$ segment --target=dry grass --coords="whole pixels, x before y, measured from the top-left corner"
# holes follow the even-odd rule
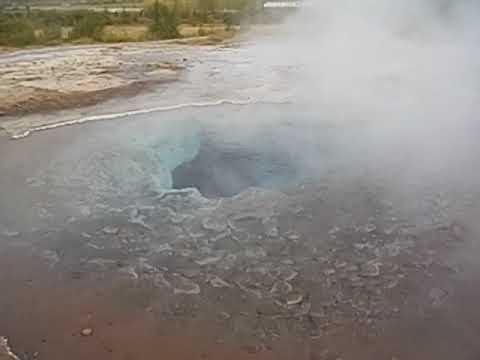
[[[206,36],[218,34],[220,35],[225,32],[225,24],[221,23],[216,24],[208,24],[198,25],[184,24],[180,25],[178,29],[181,36],[185,38],[190,37],[202,36]]]
[[[238,29],[225,30],[225,24],[205,24],[200,26],[196,26],[188,24],[181,24],[178,29],[181,39],[177,39],[179,43],[187,43],[193,45],[214,44],[232,38]],[[102,41],[110,43],[117,42],[136,42],[148,40],[148,27],[145,25],[111,25],[104,28],[101,38]]]
[[[145,25],[111,25],[105,27],[101,37],[102,41],[107,42],[133,42],[146,41],[148,34],[148,27]]]

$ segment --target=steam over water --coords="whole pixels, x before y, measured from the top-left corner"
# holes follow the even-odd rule
[[[48,156],[37,155],[39,161],[20,179],[27,185],[18,197],[31,204],[33,198],[40,196],[43,200],[21,210],[19,201],[10,203],[16,213],[24,211],[35,213],[34,218],[61,219],[67,215],[78,216],[118,206],[122,207],[149,201],[156,196],[175,189],[196,188],[206,198],[231,197],[253,187],[266,189],[287,190],[310,183],[321,184],[349,183],[357,180],[379,184],[393,194],[414,198],[422,191],[460,189],[474,185],[478,178],[475,171],[478,160],[461,153],[456,143],[449,144],[438,140],[426,139],[422,153],[418,153],[418,134],[426,130],[423,124],[410,125],[411,137],[396,136],[405,130],[403,125],[386,122],[372,124],[364,121],[344,122],[332,121],[320,111],[285,104],[281,105],[224,106],[211,108],[145,114],[112,122],[95,122],[76,128],[65,128],[47,133],[52,153]],[[432,149],[438,148],[455,156],[455,162],[432,157]],[[44,143],[44,132],[17,143],[26,146]],[[60,137],[70,138],[68,145],[61,145]],[[467,169],[466,164],[473,165]]]
[[[333,162],[344,163],[352,149],[347,147],[334,150],[335,142],[354,143],[346,138],[356,136],[349,130],[340,130],[324,122],[320,124],[308,114],[299,112],[288,105],[259,105],[250,107],[224,106],[212,109],[141,115],[114,123],[93,123],[77,130],[79,134],[72,144],[58,152],[27,181],[33,189],[44,189],[55,197],[62,196],[79,206],[95,206],[99,203],[129,202],[176,188],[194,187],[207,197],[233,196],[251,187],[275,188],[280,189],[320,178],[333,170]],[[255,129],[251,132],[245,131],[245,124],[255,115],[259,120]]]
[[[300,339],[302,359],[478,359],[479,350],[478,236],[480,147],[478,117],[480,113],[480,6],[474,1],[317,0],[271,34],[234,51],[213,52],[197,70],[191,68],[190,78],[168,86],[168,102],[188,88],[182,101],[169,109],[148,107],[119,118],[115,114],[105,116],[116,121],[90,121],[78,126],[53,128],[16,141],[0,142],[0,240],[38,257],[52,271],[58,271],[77,299],[80,289],[94,292],[94,299],[111,294],[116,305],[79,315],[100,337],[114,329],[123,334],[134,317],[140,334],[137,352],[155,347],[173,327],[185,335],[183,324],[215,324],[213,343],[242,345],[250,352],[263,352],[281,360],[277,346],[284,339]],[[24,318],[25,307],[17,314],[15,298],[1,297],[15,310],[8,324],[14,329]],[[74,339],[76,346],[88,346],[88,341],[78,343],[68,322],[55,343]],[[19,289],[26,292],[28,313],[37,287],[35,280]],[[121,278],[118,290],[98,285],[99,281]],[[187,106],[191,97],[214,106]],[[191,85],[210,76],[217,82],[200,81],[206,91]],[[241,102],[226,104],[231,94],[241,95]],[[118,318],[107,315],[110,310],[122,313]],[[58,296],[59,309],[69,309]],[[39,318],[51,315],[40,307]]]

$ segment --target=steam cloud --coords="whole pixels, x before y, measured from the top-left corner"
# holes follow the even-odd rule
[[[357,141],[375,142],[381,139],[383,144],[398,144],[394,150],[381,147],[377,151],[399,151],[408,164],[402,176],[422,176],[434,168],[439,176],[451,176],[457,166],[462,170],[470,169],[478,157],[473,147],[477,142],[479,105],[480,65],[480,2],[468,0],[318,0],[309,3],[297,14],[288,20],[282,33],[273,41],[264,43],[258,52],[258,61],[279,62],[299,70],[292,87],[296,101],[310,105],[316,117],[342,123],[363,123],[368,130],[368,136]]]

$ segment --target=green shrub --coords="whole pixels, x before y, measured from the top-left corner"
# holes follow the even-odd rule
[[[82,17],[77,20],[74,25],[70,36],[74,39],[82,38],[86,38],[99,39],[101,35],[103,29],[106,24],[106,18],[101,14],[92,12],[88,12]]]
[[[154,39],[169,39],[178,37],[179,35],[177,27],[178,27],[178,19],[175,9],[170,10],[166,5],[160,4],[158,0],[156,0],[152,8],[149,12],[150,17],[153,19],[153,23],[150,27],[150,33]]]
[[[223,19],[224,24],[226,25],[228,29],[229,29],[234,26],[238,26],[241,25],[243,18],[243,16],[245,15],[240,12],[237,12],[233,13],[225,13]]]
[[[116,11],[112,13],[110,13],[107,11],[104,12],[104,16],[107,20],[107,25],[128,25],[137,24],[141,22],[139,18],[140,18],[141,14],[136,12],[130,12],[123,8],[121,12]]]
[[[223,19],[224,25],[225,23],[226,29],[227,31],[231,29],[231,28],[234,24],[234,19],[232,14],[230,13],[225,13]]]
[[[0,45],[7,46],[16,46],[20,47],[34,44],[36,41],[35,32],[34,28],[29,20],[25,18],[18,18],[14,17],[2,16],[0,19]]]

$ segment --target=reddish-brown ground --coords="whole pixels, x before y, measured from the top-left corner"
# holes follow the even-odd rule
[[[478,306],[480,291],[474,273],[448,285],[455,289],[453,300],[445,307],[420,313],[421,299],[417,305],[414,301],[398,317],[387,320],[379,324],[377,333],[367,332],[353,323],[345,322],[318,339],[294,338],[282,338],[275,341],[266,349],[231,336],[225,342],[218,339],[233,329],[225,328],[214,314],[197,319],[162,319],[162,309],[152,305],[150,288],[108,275],[101,277],[77,276],[66,271],[54,271],[23,247],[2,246],[0,257],[0,282],[2,289],[0,300],[0,331],[9,338],[12,348],[23,359],[118,359],[176,359],[299,359],[318,360],[323,359],[366,360],[379,359],[438,360],[457,359],[474,360],[480,357],[480,312]],[[85,328],[93,329],[92,336],[82,336],[80,331]],[[411,288],[413,294],[422,290]]]

